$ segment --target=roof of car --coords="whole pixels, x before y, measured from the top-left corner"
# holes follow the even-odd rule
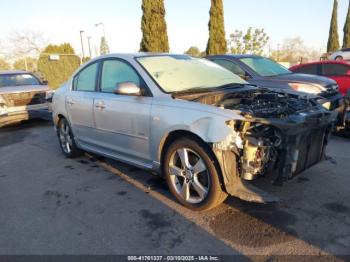
[[[213,57],[230,58],[238,59],[247,58],[261,58],[261,56],[249,54],[224,54],[222,55],[211,55],[206,57],[208,58]]]
[[[179,54],[165,53],[147,52],[140,52],[138,53],[114,53],[106,55],[99,57],[98,58],[98,59],[108,57],[113,57],[130,58],[142,57],[151,56],[161,56],[182,55],[184,54]]]
[[[9,70],[7,71],[0,71],[0,75],[4,75],[15,74],[26,74],[30,73],[30,72],[18,70]]]
[[[350,66],[350,64],[348,62],[344,61],[328,60],[324,60],[322,61],[318,61],[306,63],[300,64],[295,65],[290,68],[297,68],[302,67],[308,65],[325,64],[341,64],[345,65]]]

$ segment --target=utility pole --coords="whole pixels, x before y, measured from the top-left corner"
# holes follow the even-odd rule
[[[105,29],[104,23],[100,22],[102,23],[99,23],[95,24],[95,27],[101,26],[102,27],[103,37],[106,38]]]
[[[85,57],[85,53],[83,41],[83,35],[84,31],[82,29],[80,32],[81,43],[82,49],[82,61],[83,61]]]
[[[89,51],[90,59],[92,59],[92,53],[91,46],[91,42],[90,41],[92,37],[90,36],[88,36],[87,39],[88,39],[88,43]]]

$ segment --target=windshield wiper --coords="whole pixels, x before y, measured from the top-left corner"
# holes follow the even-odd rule
[[[229,83],[231,84],[227,84],[216,87],[215,89],[219,89],[234,88],[239,88],[247,86],[247,84],[239,83]]]

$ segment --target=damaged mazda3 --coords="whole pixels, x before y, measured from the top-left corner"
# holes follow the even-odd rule
[[[138,54],[116,54],[99,57],[82,66],[64,86],[57,90],[53,99],[53,117],[59,141],[63,154],[67,157],[74,157],[86,151],[118,160],[138,167],[156,172],[165,178],[172,193],[180,203],[193,210],[206,210],[221,204],[230,195],[252,202],[266,203],[277,200],[267,192],[254,186],[250,181],[265,177],[277,185],[282,185],[300,173],[323,160],[330,133],[337,117],[336,113],[327,110],[317,103],[317,98],[293,91],[279,91],[254,87],[225,69],[209,61],[181,55],[136,53]]]

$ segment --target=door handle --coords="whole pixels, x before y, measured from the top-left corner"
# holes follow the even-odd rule
[[[106,104],[105,106],[104,102],[99,102],[94,106],[97,108],[101,110],[105,109],[106,108]]]

